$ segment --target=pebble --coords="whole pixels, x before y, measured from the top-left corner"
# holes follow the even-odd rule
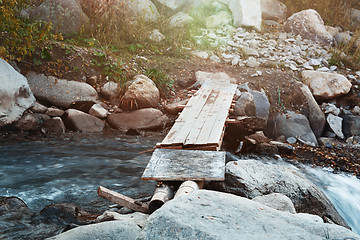
[[[295,144],[297,141],[298,140],[294,137],[289,137],[289,139],[288,137],[286,141],[290,144]]]

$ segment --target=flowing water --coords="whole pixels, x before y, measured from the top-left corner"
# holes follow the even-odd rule
[[[142,137],[138,136],[127,136],[114,132],[108,132],[100,134],[73,134],[60,137],[29,141],[22,141],[0,142],[0,196],[17,196],[24,200],[30,209],[34,211],[39,211],[49,204],[56,203],[74,203],[87,211],[100,213],[109,207],[112,203],[97,196],[97,189],[100,185],[134,198],[149,196],[154,192],[155,182],[147,181],[141,181],[140,177],[152,153],[150,152],[141,153],[152,148],[161,140],[163,136]],[[322,189],[354,231],[360,234],[360,181],[356,177],[340,174],[335,174],[319,168],[303,167],[304,173]],[[13,234],[11,239],[21,239],[28,230],[22,227],[17,234]],[[0,216],[0,239],[1,237],[1,227],[11,233],[9,226]],[[54,232],[47,232],[50,237]],[[27,239],[38,239],[30,237]]]
[[[318,186],[322,189],[325,194],[331,201],[334,205],[340,214],[354,231],[360,234],[360,180],[354,176],[350,175],[342,174],[333,174],[330,170],[319,168],[313,168],[306,166],[308,167],[304,167],[305,172],[308,178],[314,182]]]

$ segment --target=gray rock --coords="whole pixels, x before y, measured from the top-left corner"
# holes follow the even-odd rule
[[[158,29],[154,29],[154,30],[150,32],[149,39],[154,42],[158,43],[164,40],[165,38],[165,37]]]
[[[342,131],[342,123],[343,119],[341,117],[333,115],[332,113],[329,113],[327,117],[327,121],[331,129],[340,139],[344,139],[344,135]]]
[[[64,119],[65,125],[66,125],[68,129],[70,129],[74,131],[87,132],[100,132],[104,129],[105,125],[103,121],[100,119],[96,117],[78,110],[73,109],[69,109],[65,112]]]
[[[260,66],[261,65],[259,61],[258,61],[253,57],[249,57],[247,61],[246,66],[252,68],[256,68]]]
[[[294,137],[290,137],[286,139],[287,142],[291,144],[295,144],[297,141],[298,140]],[[281,136],[283,136],[282,134]]]
[[[248,92],[242,92],[240,95],[239,99],[236,102],[234,108],[234,112],[239,116],[256,116],[256,109],[255,102],[253,94],[252,94]]]
[[[343,133],[344,133],[346,137],[355,136],[360,136],[360,116],[346,115],[343,118]]]
[[[209,58],[209,54],[205,51],[193,51],[192,54],[200,59],[204,59],[205,60]]]
[[[108,111],[99,104],[96,104],[92,105],[92,106],[89,111],[89,114],[94,116],[97,117],[102,118],[106,118],[108,114]]]
[[[355,115],[360,115],[360,107],[359,106],[355,106],[352,110],[352,113]]]
[[[150,216],[148,222],[139,236],[139,240],[184,239],[207,239],[211,240],[245,239],[307,239],[311,240],[324,239],[328,236],[332,239],[339,238],[350,238],[359,239],[358,235],[340,226],[332,224],[319,223],[299,217],[295,214],[279,211],[268,207],[264,205],[248,199],[229,194],[204,190],[199,190],[182,197],[177,198],[168,202]]]
[[[0,82],[1,86],[0,91],[0,127],[10,124],[20,119],[24,112],[26,110],[31,107],[35,104],[35,98],[30,88],[27,80],[24,76],[19,73],[11,66],[4,60],[0,58]]]
[[[151,0],[127,0],[123,1],[118,1],[119,9],[124,9],[124,5],[126,4],[128,8],[124,10],[128,10],[129,17],[137,21],[140,17],[140,21],[150,22],[154,22],[157,21],[160,16],[160,15],[156,7]],[[129,24],[131,24],[131,21],[129,21]]]
[[[316,137],[318,138],[322,135],[326,122],[325,114],[323,113],[318,104],[314,98],[309,88],[305,85],[299,82],[297,82],[293,85],[298,85],[303,95],[303,104],[305,105],[306,111],[304,113],[307,117],[310,123],[311,128],[313,131]]]
[[[83,25],[89,22],[89,19],[82,10],[81,6],[77,0],[46,0],[40,5],[36,8],[31,11],[30,17],[52,23],[53,30],[64,35],[78,33]]]
[[[343,32],[341,33],[337,33],[334,37],[336,45],[339,46],[346,44],[351,40],[351,35],[347,32]]]
[[[25,113],[14,125],[14,127],[20,130],[25,131],[36,131],[40,129],[40,128],[47,119],[50,117],[45,114],[33,113],[35,114]]]
[[[170,18],[170,26],[173,27],[177,27],[181,28],[185,27],[190,23],[194,21],[194,19],[190,16],[187,14],[182,12],[178,12]]]
[[[219,184],[221,190],[234,194],[252,199],[256,197],[273,193],[280,193],[290,198],[294,205],[297,213],[298,212],[308,213],[318,215],[322,217],[328,217],[335,223],[346,227],[347,225],[330,201],[316,185],[311,182],[293,166],[285,166],[250,159],[226,163],[226,178],[224,183]]]
[[[301,73],[304,83],[309,86],[315,97],[319,97],[325,99],[331,99],[348,93],[351,89],[352,85],[348,79],[344,76],[340,74],[315,71],[310,71],[306,70]]]
[[[324,102],[321,106],[324,111],[325,114],[331,113],[336,116],[338,116],[340,113],[340,109],[336,107],[337,106],[331,103],[326,103]]]
[[[289,111],[284,114],[279,114],[275,117],[274,122],[268,125],[268,133],[274,137],[275,139],[279,136],[284,135],[286,138],[293,137],[310,145],[314,146],[318,145],[316,137],[311,129],[310,124],[306,116]]]
[[[224,72],[220,72],[214,73],[210,72],[198,71],[195,74],[196,79],[196,83],[191,87],[192,89],[196,88],[200,88],[205,82],[206,81],[226,82],[235,83],[237,82],[236,79],[232,78]]]
[[[132,222],[139,226],[139,227],[143,228],[147,221],[149,215],[143,213],[137,212],[130,214],[121,214],[116,212],[106,211],[103,214],[98,217],[97,216],[96,222],[102,222],[115,220],[118,221],[128,222]]]
[[[55,134],[61,134],[66,132],[66,128],[64,123],[60,117],[56,117],[49,119],[44,122],[43,127],[45,129],[46,133]]]
[[[287,9],[286,5],[277,0],[261,0],[261,5],[262,19],[267,20],[283,21],[286,19],[287,15]]]
[[[51,104],[57,107],[67,109],[72,103],[80,101],[91,101],[95,103],[98,101],[98,95],[96,91],[93,87],[86,83],[71,81],[60,79],[53,77],[48,77],[42,74],[37,74],[32,72],[27,75],[29,84],[36,98],[41,101]]]
[[[279,193],[271,193],[271,194],[260,196],[254,198],[251,200],[258,202],[267,206],[273,208],[277,210],[291,213],[295,214],[296,212],[294,205],[291,200],[291,199],[284,195]]]
[[[60,117],[66,112],[62,110],[55,107],[49,107],[45,113],[50,117]]]
[[[95,240],[99,239],[106,240],[119,239],[136,240],[139,235],[141,230],[136,224],[132,222],[118,221],[110,221],[106,222],[82,226],[75,228],[53,237],[47,239],[50,240],[67,240],[71,239],[82,240]]]
[[[189,7],[193,5],[194,2],[190,0],[156,0],[159,2],[169,8],[173,10],[185,10]]]
[[[351,8],[349,12],[351,23],[354,28],[358,28],[358,27],[360,23],[360,10],[358,9]]]
[[[126,131],[130,129],[143,130],[154,130],[163,129],[165,125],[169,122],[169,118],[165,115],[159,110],[152,108],[146,108],[127,113],[119,113],[110,115],[106,118],[108,122],[113,128]]]
[[[309,39],[315,42],[318,42],[325,45],[331,45],[333,41],[333,38],[330,33],[328,33],[324,25],[324,23],[320,15],[316,11],[312,9],[308,9],[294,14],[285,21],[284,27],[287,32],[291,32],[296,35],[300,34],[302,38]]]
[[[174,115],[178,114],[181,110],[181,109],[177,107],[180,105],[186,105],[186,104],[188,100],[183,100],[183,101],[171,103],[171,104],[164,105],[164,109],[165,113],[170,115]]]
[[[137,75],[133,81],[132,80],[121,100],[121,107],[125,110],[139,109],[153,107],[157,107],[160,100],[160,93],[154,82],[145,75]]]
[[[35,113],[44,113],[46,112],[48,108],[45,106],[37,102],[36,101],[33,107],[31,107],[31,111]]]
[[[119,91],[120,89],[118,84],[114,82],[107,82],[101,87],[100,92],[101,96],[109,100],[115,98],[119,96]]]

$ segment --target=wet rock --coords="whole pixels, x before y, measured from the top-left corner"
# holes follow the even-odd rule
[[[43,127],[45,129],[46,133],[55,134],[62,134],[66,132],[66,128],[64,123],[60,117],[54,117],[50,119],[49,119],[44,122]]]
[[[174,115],[178,114],[181,110],[181,109],[177,107],[180,105],[186,105],[186,104],[188,100],[183,100],[183,101],[171,103],[171,104],[164,105],[164,109],[165,113],[170,115]]]
[[[96,117],[86,113],[80,111],[75,109],[67,109],[69,110],[65,111],[64,118],[64,122],[68,129],[75,131],[86,132],[102,132],[105,126],[104,122],[100,119]]]
[[[296,214],[296,211],[294,205],[291,200],[291,199],[284,195],[279,193],[271,193],[271,194],[260,196],[254,198],[251,200],[258,202],[267,206],[275,209],[281,211],[288,212],[294,214]]]
[[[78,33],[83,25],[89,22],[89,19],[83,11],[78,1],[76,0],[46,0],[40,5],[36,8],[31,11],[30,17],[39,20],[41,20],[52,23],[52,28],[55,32],[60,33],[64,35]]]
[[[0,80],[1,84],[0,93],[0,127],[10,124],[20,119],[24,112],[35,104],[35,98],[30,88],[27,80],[24,76],[19,73],[5,61],[0,58]]]
[[[17,197],[6,197],[0,196],[0,215],[6,214],[8,212],[24,212],[30,214],[33,212],[29,209],[24,201]]]
[[[312,9],[308,9],[294,14],[285,21],[284,27],[287,32],[291,32],[296,35],[300,34],[302,38],[313,40],[315,42],[319,42],[325,45],[331,45],[333,41],[333,38],[330,33],[328,33],[324,25],[324,23],[320,15],[316,11]]]
[[[55,107],[49,107],[46,112],[45,114],[46,114],[50,117],[60,117],[66,112],[62,110]]]
[[[286,138],[293,137],[306,143],[309,145],[316,146],[317,144],[317,140],[310,126],[310,124],[306,116],[289,111],[287,113],[279,114],[275,117],[275,119],[268,124],[267,129],[267,133],[275,139],[279,136],[284,135]]]
[[[47,239],[52,240],[64,240],[75,239],[79,240],[112,239],[121,239],[136,240],[141,230],[135,223],[122,221],[111,221],[83,226],[75,228],[53,237]]]
[[[49,119],[50,117],[45,114],[33,113],[35,114],[25,113],[14,125],[14,127],[22,131],[36,131],[40,129],[44,122],[45,121]]]
[[[330,128],[340,139],[344,139],[344,135],[342,131],[342,123],[343,119],[340,117],[334,115],[330,113],[327,117],[327,123],[328,123]]]
[[[108,122],[113,128],[126,131],[132,128],[138,130],[159,130],[163,129],[166,124],[167,124],[169,120],[167,116],[165,115],[159,110],[152,108],[146,108],[127,113],[119,113],[110,115],[106,118]]]
[[[360,116],[349,115],[345,115],[343,118],[343,132],[346,137],[355,136],[360,136]]]
[[[243,144],[243,146],[241,152],[245,152],[247,153],[251,152],[262,155],[271,155],[278,154],[278,150],[277,146],[270,144],[270,139],[266,137],[262,131],[258,131],[255,133],[245,137]]]
[[[148,221],[140,235],[139,240],[166,239],[276,239],[295,239],[299,238],[308,240],[323,239],[328,235],[332,238],[344,238],[349,237],[358,238],[357,234],[337,225],[320,223],[299,217],[295,214],[279,211],[248,199],[229,194],[205,190],[199,190],[182,197],[177,198],[168,202],[150,216]]]
[[[245,0],[222,0],[218,1],[226,5],[230,10],[231,11],[235,26],[239,26],[252,27],[259,31],[261,30],[261,7],[260,0],[247,1]]]
[[[89,114],[94,116],[97,117],[102,118],[106,118],[108,114],[108,111],[99,104],[96,104],[92,105],[92,106],[89,111]]]
[[[30,86],[36,98],[41,101],[55,106],[59,108],[67,109],[69,106],[75,102],[82,101],[88,101],[96,103],[98,100],[98,95],[96,91],[93,87],[86,83],[71,81],[60,79],[53,77],[48,77],[42,74],[37,74],[32,72],[27,75]]]
[[[133,81],[131,82],[122,98],[122,102],[121,107],[125,110],[139,109],[146,108],[157,107],[160,100],[160,93],[154,82],[150,79],[144,75],[137,75]]]
[[[100,92],[101,96],[109,100],[115,98],[119,96],[119,85],[117,83],[113,82],[107,82],[101,87]]]
[[[328,217],[337,224],[348,227],[347,225],[330,201],[315,184],[314,184],[304,177],[295,167],[289,166],[283,166],[269,162],[263,162],[250,159],[230,162],[226,164],[226,177],[225,182],[218,185],[219,189],[220,190],[234,194],[252,199],[253,198],[271,193],[280,193],[290,198],[294,205],[297,212],[300,212],[313,214],[323,217],[321,218]]]
[[[330,99],[346,94],[351,90],[352,84],[348,81],[346,77],[340,74],[314,71],[306,70],[301,73],[304,83],[309,86],[314,96],[325,99]]]
[[[46,112],[48,108],[45,106],[37,102],[36,101],[33,107],[31,107],[31,111],[35,113],[44,113]]]
[[[45,218],[52,222],[56,222],[68,224],[68,223],[83,224],[91,222],[95,220],[98,216],[99,215],[89,213],[83,210],[78,206],[74,204],[66,203],[59,203],[57,204],[52,204],[47,206],[43,209],[40,211],[40,215]]]
[[[287,8],[284,4],[277,0],[261,0],[261,5],[262,19],[266,20],[283,21],[286,19],[287,15]]]
[[[178,12],[170,18],[170,26],[172,27],[176,27],[181,28],[185,27],[194,20],[192,17],[187,14],[182,12]]]

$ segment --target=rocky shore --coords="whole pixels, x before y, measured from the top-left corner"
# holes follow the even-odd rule
[[[246,239],[360,239],[359,235],[352,231],[327,197],[294,167],[284,166],[280,156],[292,163],[304,162],[314,165],[326,166],[360,176],[360,69],[349,69],[333,62],[332,46],[352,41],[353,33],[343,32],[335,26],[325,26],[318,12],[309,9],[286,18],[286,6],[277,1],[265,1],[268,5],[259,1],[215,1],[220,10],[205,20],[207,28],[201,29],[201,35],[195,37],[196,41],[209,43],[213,47],[218,47],[217,51],[190,49],[191,59],[183,67],[185,72],[174,74],[178,93],[172,100],[162,98],[156,84],[147,76],[138,73],[123,89],[117,82],[107,82],[94,88],[97,76],[85,77],[85,81],[76,81],[30,71],[22,74],[16,63],[10,64],[0,58],[0,120],[1,140],[6,141],[8,134],[23,132],[44,135],[58,135],[73,131],[93,133],[110,128],[132,135],[139,135],[146,131],[167,131],[180,110],[179,105],[185,105],[193,90],[197,90],[206,79],[228,79],[238,85],[234,106],[225,135],[225,149],[240,155],[240,160],[229,160],[226,166],[226,182],[210,182],[205,185],[205,189],[193,192],[170,201],[151,215],[137,213],[123,214],[109,210],[100,216],[87,213],[72,205],[61,205],[49,206],[38,214],[30,211],[20,199],[3,197],[0,202],[0,211],[11,219],[14,213],[26,218],[27,224],[41,228],[48,216],[69,224],[63,233],[49,239]],[[137,5],[129,5],[135,14],[147,10],[145,15],[150,22],[159,17],[156,7],[162,5],[173,13],[169,20],[173,27],[180,27],[193,20],[189,11],[189,1],[143,1],[142,8]],[[87,22],[86,10],[92,12],[76,1],[74,9],[82,13],[70,15]],[[158,31],[153,31],[149,39],[160,43],[165,37]],[[79,31],[79,26],[71,24],[72,28],[59,28],[65,35],[69,31]],[[45,1],[37,10],[46,8],[50,1]],[[261,18],[268,31],[261,31]],[[360,17],[354,17],[353,22],[359,21]],[[261,157],[248,157],[255,153]],[[41,16],[32,11],[34,17]]]

